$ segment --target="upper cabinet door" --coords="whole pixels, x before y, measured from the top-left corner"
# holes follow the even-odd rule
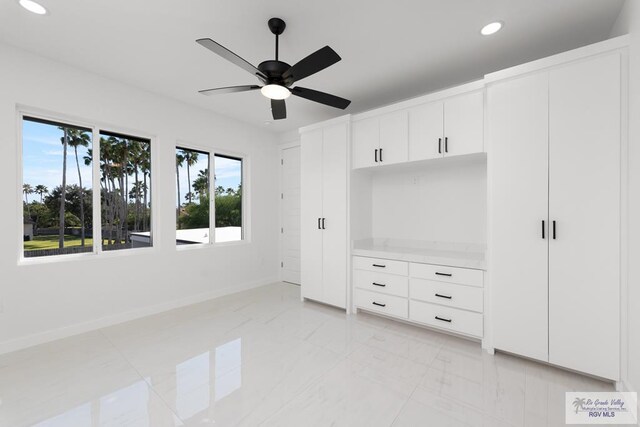
[[[408,162],[408,115],[407,111],[400,111],[382,115],[379,119],[379,132],[380,138],[378,158],[380,164],[391,164],[404,162]]]
[[[409,160],[412,161],[437,158],[443,156],[443,129],[444,125],[443,106],[443,102],[433,102],[413,108],[409,111]]]
[[[301,292],[303,297],[322,301],[323,287],[323,261],[322,254],[323,236],[321,228],[321,219],[323,215],[322,195],[323,191],[323,129],[317,129],[301,134],[301,219],[300,231],[301,237]]]
[[[380,136],[379,121],[378,117],[374,117],[368,119],[357,121],[353,123],[353,139],[352,143],[353,147],[353,168],[360,168],[374,166],[379,163],[378,159],[379,151]]]
[[[549,248],[549,362],[613,380],[619,380],[620,308],[620,220],[621,60],[620,53],[615,53],[565,66],[551,71],[549,89],[550,104],[549,119],[549,218],[556,223],[556,234],[551,237]]]
[[[484,91],[478,91],[454,97],[444,102],[444,118],[445,156],[459,155],[483,152],[484,146],[483,142],[484,136]]]

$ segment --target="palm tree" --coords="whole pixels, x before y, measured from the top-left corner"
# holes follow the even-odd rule
[[[143,204],[144,208],[143,213],[144,213],[143,220],[143,231],[148,231],[150,227],[147,227],[147,220],[151,218],[148,214],[148,193],[147,176],[150,175],[151,168],[150,151],[150,144],[147,143],[144,147],[141,152],[141,170],[143,174]]]
[[[198,195],[200,202],[203,197],[208,197],[209,189],[209,177],[208,168],[199,171],[198,177],[194,180],[193,187],[194,192]]]
[[[177,205],[176,220],[179,218],[181,202],[180,191],[180,182],[179,171],[183,164],[185,160],[184,150],[179,150],[176,154],[176,166],[177,188]]]
[[[35,193],[40,195],[40,203],[43,203],[43,196],[44,194],[48,194],[48,188],[44,185],[43,185],[39,184],[41,185],[36,185],[35,190],[34,188]]]
[[[63,130],[64,134],[61,138],[61,142],[63,146],[63,164],[62,183],[60,197],[59,224],[59,248],[64,249],[65,216],[66,188],[66,180],[67,158],[67,149],[69,142],[69,129],[65,127],[60,127],[59,129]]]
[[[25,202],[27,210],[27,215],[28,213],[29,219],[31,217],[29,204],[28,195],[34,193],[34,191],[31,185],[29,184],[23,184],[23,192],[25,196]]]
[[[68,143],[74,150],[80,190],[80,210],[81,232],[81,246],[85,247],[85,226],[84,203],[84,188],[82,182],[82,177],[79,163],[78,152],[78,147],[81,146],[86,148],[90,145],[91,141],[89,134],[86,131],[78,129],[69,129],[68,133],[70,137]]]
[[[196,164],[198,160],[198,153],[193,151],[187,150],[182,150],[186,163],[187,167],[188,183],[188,188],[191,189],[190,167]],[[192,202],[193,194],[190,190],[187,194],[188,203],[191,204]]]

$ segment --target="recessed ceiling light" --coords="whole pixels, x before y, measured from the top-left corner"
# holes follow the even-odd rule
[[[502,22],[497,21],[488,24],[484,26],[481,30],[481,34],[486,36],[489,35],[493,34],[499,31],[500,31],[503,26]]]
[[[19,0],[19,3],[22,7],[31,12],[39,15],[43,15],[47,14],[47,10],[45,7],[38,3],[32,0]]]

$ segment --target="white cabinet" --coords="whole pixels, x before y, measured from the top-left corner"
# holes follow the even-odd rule
[[[360,309],[376,312],[417,324],[478,338],[483,338],[484,273],[480,270],[386,259],[355,256],[353,260],[353,280],[355,300],[355,306]]]
[[[613,53],[546,71],[494,84],[488,90],[489,131],[491,138],[489,154],[490,206],[490,262],[494,347],[609,379],[619,380],[620,312],[620,103],[620,53]]]
[[[408,158],[408,134],[407,111],[398,111],[353,122],[353,168],[358,168],[406,162]]]
[[[412,108],[409,112],[409,161],[413,161],[484,152],[484,91],[477,91],[456,96],[440,101],[429,103]]]
[[[301,139],[301,285],[302,297],[311,299],[346,309],[347,279],[347,219],[348,123],[339,123],[325,127],[302,132]]]

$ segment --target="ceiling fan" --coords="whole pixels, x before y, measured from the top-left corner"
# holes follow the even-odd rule
[[[279,36],[284,32],[286,25],[281,18],[270,18],[267,24],[276,38],[275,49],[275,60],[267,60],[259,64],[257,68],[245,60],[223,46],[209,38],[198,39],[196,42],[255,76],[262,82],[264,86],[250,85],[224,87],[198,91],[202,94],[209,95],[250,91],[260,89],[264,96],[271,99],[271,109],[274,120],[286,119],[286,110],[285,99],[292,94],[316,102],[340,109],[345,109],[351,101],[337,96],[299,86],[291,87],[294,83],[318,72],[340,61],[341,57],[330,47],[326,46],[309,55],[292,66],[279,60]]]

